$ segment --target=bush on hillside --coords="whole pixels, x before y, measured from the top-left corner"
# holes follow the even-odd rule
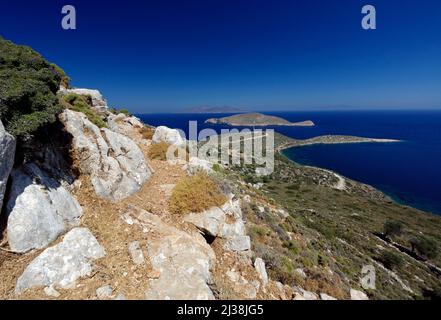
[[[184,214],[192,212],[202,212],[214,206],[221,206],[227,201],[227,197],[221,192],[219,185],[214,179],[204,172],[200,172],[193,176],[188,176],[182,179],[174,188],[169,202],[169,208],[172,213],[179,214]]]
[[[89,120],[93,123],[100,128],[106,127],[107,126],[105,122],[101,117],[92,107],[92,100],[90,96],[83,95],[79,95],[74,93],[70,93],[62,97],[60,101],[63,107],[70,109],[74,111],[81,112],[86,115]]]
[[[428,259],[433,259],[437,257],[438,255],[438,249],[437,245],[435,241],[429,238],[422,236],[421,237],[413,238],[409,241],[412,247],[412,251],[417,252],[424,257]]]
[[[60,83],[67,83],[68,79],[62,70],[57,66],[48,62],[40,55],[29,47],[16,45],[0,37],[0,118],[5,126],[6,130],[17,137],[25,138],[30,136],[42,126],[47,123],[55,122],[56,116],[62,109],[56,96]]]
[[[395,270],[403,265],[403,258],[397,253],[390,251],[383,251],[378,259],[383,265],[385,267],[390,270]]]
[[[397,221],[388,221],[384,223],[383,233],[385,237],[387,237],[400,236],[403,232],[403,225],[401,222]]]

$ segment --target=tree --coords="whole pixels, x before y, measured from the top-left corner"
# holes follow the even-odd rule
[[[383,232],[384,236],[389,238],[394,236],[398,236],[402,234],[403,232],[403,225],[401,222],[397,221],[388,221],[384,224],[384,228]]]
[[[412,247],[412,251],[418,253],[424,257],[428,259],[432,259],[436,258],[438,254],[438,250],[437,245],[435,241],[429,238],[422,236],[421,237],[413,238],[409,241]]]

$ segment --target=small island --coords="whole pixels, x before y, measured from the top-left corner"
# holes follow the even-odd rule
[[[227,117],[219,118],[212,118],[205,121],[205,123],[216,124],[224,124],[232,126],[302,126],[307,127],[316,126],[311,120],[299,122],[291,122],[287,120],[276,116],[272,116],[259,113],[248,113],[246,114],[240,114]]]

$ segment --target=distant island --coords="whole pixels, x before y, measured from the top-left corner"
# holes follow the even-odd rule
[[[276,116],[272,116],[259,113],[247,113],[245,114],[240,114],[227,117],[219,118],[211,118],[206,120],[205,123],[218,124],[224,124],[232,126],[316,126],[311,120],[299,122],[291,122],[285,119]]]

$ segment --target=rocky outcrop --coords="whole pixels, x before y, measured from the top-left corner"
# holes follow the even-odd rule
[[[105,256],[105,251],[87,228],[75,228],[66,234],[62,242],[45,250],[39,256],[33,260],[18,279],[16,287],[16,293],[19,294],[30,288],[42,286],[56,288],[68,289],[74,286],[77,279],[91,275],[93,269],[92,262]]]
[[[133,211],[123,216],[124,221],[130,225],[139,225],[142,229],[147,231],[147,246],[148,258],[156,276],[149,280],[149,285],[145,293],[145,298],[149,300],[203,300],[214,299],[213,293],[208,285],[211,281],[210,271],[215,261],[215,254],[211,247],[206,243],[204,238],[198,234],[191,235],[167,224],[161,220],[158,216],[132,207]],[[133,243],[130,248],[137,258],[140,256],[135,251],[140,250],[137,243]]]
[[[246,234],[245,224],[242,218],[242,213],[240,205],[240,200],[234,200],[231,198],[228,202],[221,207],[214,207],[201,213],[191,213],[185,216],[184,220],[194,225],[205,234],[215,237],[226,239],[225,248],[232,251],[245,251],[250,250],[251,244],[250,239]]]
[[[144,124],[137,118],[133,116],[128,116],[121,113],[117,115],[111,114],[107,117],[107,121],[109,129],[120,134],[130,137],[132,137],[133,130],[139,128],[137,129],[144,127]]]
[[[269,280],[265,265],[265,262],[260,258],[256,258],[254,265],[257,272],[258,273],[263,285],[265,286],[267,285]]]
[[[15,252],[26,252],[33,249],[40,249],[45,247],[53,241],[61,234],[70,228],[78,225],[82,213],[82,209],[74,197],[57,181],[49,176],[34,164],[28,164],[15,171],[11,174],[12,183],[11,189],[6,207],[8,217],[7,226],[7,233],[10,249]]]
[[[15,149],[16,145],[14,137],[7,132],[6,132],[0,119],[0,214],[2,208],[4,196],[9,175],[11,170],[14,163]]]
[[[58,94],[63,95],[71,94],[72,93],[74,94],[90,96],[91,98],[92,104],[94,108],[98,111],[105,112],[107,112],[108,108],[106,100],[104,99],[102,95],[98,90],[86,89],[78,88],[72,89],[60,88]]]
[[[187,171],[188,174],[192,175],[202,171],[205,172],[209,173],[213,172],[213,165],[210,161],[198,158],[199,157],[191,157],[188,162],[183,166],[183,170]]]
[[[355,289],[350,288],[350,294],[351,300],[369,300],[368,296],[363,292]]]
[[[185,147],[186,145],[186,141],[180,134],[178,130],[169,128],[164,126],[161,126],[157,127],[154,134],[152,138],[153,143],[166,142],[167,144],[174,145],[178,147]]]
[[[84,114],[69,110],[65,110],[60,116],[60,120],[64,123],[66,129],[73,137],[73,144],[75,155],[82,173],[90,176],[92,184],[97,195],[104,198],[108,198],[116,201],[127,197],[138,191],[146,180],[151,176],[151,172],[145,162],[144,156],[142,152],[133,140],[121,134],[112,131],[108,129],[100,129],[89,121]]]

